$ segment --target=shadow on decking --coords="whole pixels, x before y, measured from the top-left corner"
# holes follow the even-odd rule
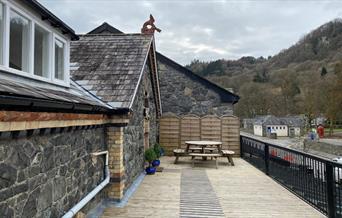
[[[105,209],[102,217],[174,217],[189,216],[200,217],[199,214],[203,217],[208,217],[212,216],[219,217],[308,217],[324,217],[323,215],[274,181],[263,173],[245,161],[239,158],[234,159],[236,165],[232,166],[228,165],[226,159],[221,159],[217,170],[214,161],[196,161],[195,169],[191,167],[191,161],[189,157],[183,157],[177,165],[173,164],[174,157],[163,157],[160,164],[165,168],[164,172],[150,176],[146,176],[139,187],[129,200],[126,206],[122,208],[118,208],[111,206]],[[193,191],[191,183],[196,188]],[[191,189],[190,194],[186,190]],[[189,178],[194,179],[192,183]],[[194,173],[201,171],[201,173]]]

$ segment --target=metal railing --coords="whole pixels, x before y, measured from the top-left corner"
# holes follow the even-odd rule
[[[241,157],[259,169],[263,171],[286,188],[327,216],[333,218],[342,218],[342,164],[337,163],[320,157],[296,150],[268,143],[252,138],[244,136],[240,136],[241,148]]]

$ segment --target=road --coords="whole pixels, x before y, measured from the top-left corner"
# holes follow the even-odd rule
[[[303,151],[303,146],[305,137],[295,138],[283,137],[279,137],[276,139],[272,139],[265,137],[257,136],[253,134],[241,131],[240,134],[244,136],[251,137],[264,142],[277,145],[284,147],[291,148],[298,150]],[[338,157],[337,155],[327,153],[315,150],[310,149],[305,152],[316,155],[324,158],[331,159]],[[320,142],[322,142],[335,145],[342,146],[342,140],[340,139],[320,139]]]

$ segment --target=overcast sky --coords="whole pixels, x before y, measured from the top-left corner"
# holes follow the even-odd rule
[[[244,0],[237,1],[223,0],[155,0],[149,1],[125,0],[39,0],[42,4],[64,21],[78,33],[84,33],[88,32],[104,22],[108,23],[126,33],[133,33],[140,32],[142,25],[148,18],[151,12],[156,20],[156,26],[162,29],[162,33],[156,33],[156,45],[158,51],[182,64],[186,64],[195,58],[206,61],[220,59],[237,59],[243,56],[251,55],[255,57],[273,55],[295,43],[305,34],[331,20],[342,17],[342,0],[331,1],[325,0]]]

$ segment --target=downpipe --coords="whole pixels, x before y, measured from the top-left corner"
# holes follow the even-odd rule
[[[79,202],[73,207],[65,214],[64,214],[62,218],[71,218],[76,215],[77,211],[78,212],[92,199],[110,182],[110,174],[108,164],[108,151],[103,151],[99,152],[93,153],[91,155],[94,157],[96,157],[100,155],[104,155],[106,156],[105,161],[105,179],[96,187],[89,193]]]

